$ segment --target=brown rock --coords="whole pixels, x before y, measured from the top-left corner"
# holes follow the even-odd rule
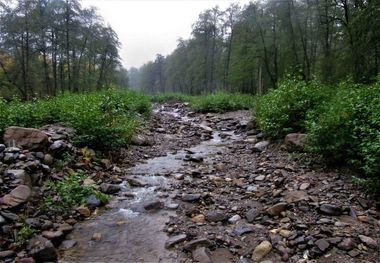
[[[10,127],[5,130],[3,139],[5,144],[9,147],[20,147],[26,149],[36,150],[45,148],[48,142],[48,136],[43,132],[37,129],[28,128],[14,127]]]
[[[257,262],[259,261],[268,254],[272,250],[272,246],[270,242],[268,241],[263,241],[255,248],[252,254],[252,260]]]
[[[38,262],[42,262],[51,261],[55,262],[58,257],[58,253],[51,242],[47,239],[41,236],[37,236],[29,241],[28,246],[27,244],[27,249],[30,255]]]
[[[91,214],[91,212],[87,207],[81,206],[77,208],[77,210],[81,215],[85,217],[89,217]]]
[[[102,237],[102,234],[100,233],[94,233],[91,239],[92,240],[96,241],[100,241]]]
[[[44,231],[42,232],[42,236],[50,240],[59,238],[63,236],[63,232],[59,230],[57,231]]]
[[[267,213],[270,215],[275,216],[277,216],[286,209],[287,203],[279,203],[267,209]]]
[[[19,185],[8,194],[3,197],[2,203],[10,207],[15,207],[27,201],[31,194],[31,190],[28,186],[24,185]]]
[[[184,247],[184,249],[188,251],[192,251],[197,248],[200,247],[208,247],[212,244],[211,243],[208,239],[204,238],[200,238],[200,239],[193,240],[187,243]]]
[[[292,133],[287,135],[286,136],[284,142],[286,147],[290,150],[303,150],[305,146],[307,134],[297,133]]]
[[[316,241],[315,244],[319,249],[320,250],[323,252],[324,252],[328,249],[330,245],[329,242],[328,242],[324,239],[320,239]]]
[[[15,252],[11,250],[6,250],[4,251],[0,251],[0,259],[5,259],[3,258],[11,257],[15,255]]]
[[[304,191],[291,191],[287,193],[286,194],[284,198],[287,203],[295,203],[303,200],[307,200],[308,198],[308,196],[306,192]]]
[[[196,223],[204,223],[205,221],[205,216],[202,214],[192,217],[192,221]]]
[[[338,248],[344,250],[348,251],[353,249],[355,245],[355,244],[350,238],[346,238],[338,244]]]
[[[213,263],[213,262],[210,257],[210,253],[208,249],[204,247],[200,247],[193,251],[192,252],[192,258],[196,261],[200,263]]]

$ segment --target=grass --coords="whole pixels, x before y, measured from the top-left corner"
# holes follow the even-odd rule
[[[0,99],[0,135],[8,126],[14,126],[40,128],[43,125],[62,122],[75,129],[76,133],[75,139],[75,143],[80,146],[89,146],[98,149],[116,148],[125,145],[129,140],[138,126],[140,119],[149,116],[151,108],[149,98],[141,94],[126,90],[108,90],[104,91],[82,94],[65,93],[53,98],[37,100],[28,102],[22,102],[16,98],[9,102]]]
[[[217,92],[217,93],[206,95],[193,96],[176,93],[170,93],[151,96],[151,101],[160,103],[167,102],[188,102],[192,110],[203,113],[210,112],[216,112],[221,113],[229,111],[240,110],[247,110],[252,108],[254,104],[254,97],[250,95],[247,95],[235,93],[231,93]]]
[[[86,204],[88,197],[93,195],[103,203],[109,202],[109,196],[100,192],[96,187],[92,185],[84,186],[83,182],[86,177],[84,174],[78,172],[71,175],[65,176],[63,180],[59,181],[49,181],[46,183],[47,193],[44,199],[44,205],[48,210],[61,211],[72,207],[81,205]]]

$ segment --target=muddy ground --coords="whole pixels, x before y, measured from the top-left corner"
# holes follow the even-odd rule
[[[99,210],[89,219],[77,225],[64,244],[76,244],[71,248],[61,247],[63,252],[61,262],[263,262],[380,262],[380,215],[377,202],[368,198],[363,192],[351,183],[351,173],[343,170],[327,169],[304,154],[287,151],[279,142],[271,142],[267,147],[263,137],[255,128],[250,112],[242,111],[223,114],[196,114],[191,112],[181,103],[155,105],[151,122],[147,125],[140,142],[122,153],[118,177],[123,189],[107,207]]]

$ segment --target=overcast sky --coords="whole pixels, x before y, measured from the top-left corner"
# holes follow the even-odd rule
[[[83,7],[93,6],[97,7],[99,13],[104,19],[106,23],[111,25],[118,35],[122,45],[120,53],[124,66],[128,68],[133,66],[138,67],[149,61],[155,59],[156,54],[168,55],[174,50],[177,45],[177,40],[181,37],[185,39],[190,38],[191,26],[197,19],[200,12],[217,5],[223,9],[229,6],[231,3],[238,2],[242,5],[247,4],[249,0],[232,1],[230,0],[82,0]]]

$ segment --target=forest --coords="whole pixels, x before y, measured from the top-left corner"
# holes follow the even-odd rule
[[[82,8],[78,0],[41,0],[15,1],[1,0],[0,8],[0,95],[9,98],[16,94],[23,99],[30,99],[36,97],[43,97],[56,95],[64,91],[79,92],[99,90],[112,83],[122,86],[127,86],[127,71],[121,65],[118,50],[120,44],[117,35],[110,26],[105,26],[101,17],[96,13],[95,8]]]
[[[252,2],[243,7],[235,3],[224,11],[217,7],[203,11],[192,27],[192,37],[188,39],[179,39],[177,48],[168,56],[157,55],[155,60],[147,63],[139,69],[134,68],[130,69],[130,86],[150,93],[181,92],[192,94],[200,94],[221,90],[254,94],[262,94],[271,88],[275,88],[281,79],[291,76],[307,81],[317,79],[326,84],[335,84],[347,78],[359,83],[369,83],[374,81],[379,72],[380,44],[380,20],[380,2],[375,0],[281,0]]]

